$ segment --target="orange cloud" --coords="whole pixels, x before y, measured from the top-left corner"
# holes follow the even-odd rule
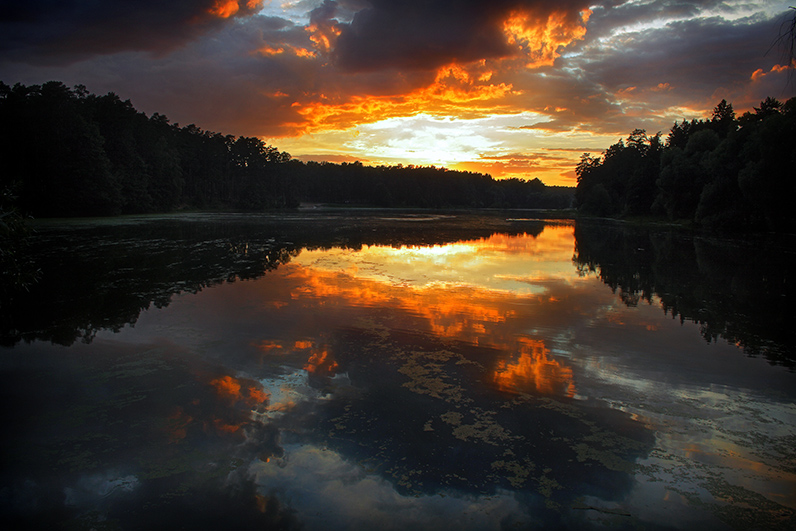
[[[550,13],[527,10],[515,10],[506,17],[499,31],[517,52],[501,57],[474,59],[452,59],[434,71],[434,77],[418,88],[405,92],[406,79],[391,93],[374,94],[360,85],[351,90],[332,88],[321,93],[304,93],[288,106],[296,118],[283,122],[287,135],[294,137],[320,132],[346,130],[359,125],[391,118],[413,116],[419,112],[439,116],[476,117],[516,110],[516,97],[522,94],[506,77],[498,78],[498,72],[507,75],[516,70],[553,64],[563,48],[584,37],[591,10],[574,13],[559,11]],[[299,57],[314,58],[321,54],[332,59],[336,67],[343,39],[352,36],[345,24],[341,24],[327,13],[316,15],[305,29],[315,51],[283,44],[265,46],[258,51],[264,55],[278,55],[292,53]],[[425,75],[413,77],[415,83]]]
[[[229,424],[225,422],[221,419],[214,419],[213,424],[216,430],[224,433],[231,434],[238,432],[242,426],[235,424]]]
[[[241,7],[245,7],[247,10],[252,11],[258,8],[263,0],[248,0],[244,1],[232,0],[215,0],[214,5],[207,10],[210,14],[219,18],[228,18],[233,16],[240,11]]]
[[[315,21],[305,27],[305,31],[309,34],[309,38],[317,49],[323,53],[329,53],[333,49],[334,45],[341,33],[341,30],[335,19],[324,19],[319,21]]]
[[[296,56],[304,58],[313,58],[317,57],[317,53],[307,49],[306,48],[292,47],[292,49]]]
[[[264,56],[276,56],[289,52],[297,57],[304,58],[313,58],[317,57],[317,53],[305,48],[297,47],[286,44],[282,44],[276,47],[268,45],[263,46],[257,49],[254,53]]]
[[[229,18],[238,12],[239,8],[237,0],[216,0],[213,6],[209,9],[209,13],[220,18]]]
[[[751,81],[757,81],[768,75],[772,73],[780,73],[792,68],[796,68],[796,61],[794,61],[794,64],[790,66],[788,65],[781,65],[777,64],[772,67],[769,72],[766,72],[762,69],[758,69],[754,71],[750,77]]]
[[[279,343],[271,341],[264,340],[259,345],[258,343],[257,348],[265,353],[270,353],[274,350],[280,350],[284,347]]]
[[[527,58],[526,67],[531,68],[537,68],[543,66],[552,66],[559,55],[559,49],[583,38],[586,33],[586,24],[591,14],[591,10],[586,10],[580,13],[579,19],[573,20],[567,12],[553,12],[545,19],[530,11],[515,11],[503,22],[503,29],[509,44],[514,46]]]
[[[470,65],[449,64],[438,69],[433,82],[429,85],[404,94],[382,96],[366,95],[356,95],[342,102],[339,97],[331,97],[323,94],[311,103],[294,102],[293,106],[306,122],[295,125],[297,129],[296,134],[347,128],[357,124],[368,123],[392,117],[415,115],[421,108],[424,112],[464,116],[468,111],[482,113],[501,107],[501,100],[517,93],[510,83],[488,83],[493,74],[484,60]]]
[[[294,344],[294,349],[298,350],[302,350],[312,348],[313,344],[311,341],[300,340],[296,340]]]
[[[509,43],[517,48],[518,53],[510,57],[488,61],[484,59],[467,62],[454,61],[437,68],[432,82],[413,90],[383,95],[364,93],[329,92],[293,102],[292,107],[301,119],[286,125],[292,129],[292,137],[317,132],[347,129],[359,124],[370,123],[388,118],[412,116],[421,111],[428,114],[465,117],[505,111],[511,107],[510,99],[521,94],[510,82],[495,79],[497,72],[552,65],[562,48],[582,38],[586,31],[586,23],[591,13],[587,10],[575,16],[562,12],[540,15],[527,11],[515,11],[503,22],[503,30]],[[305,28],[318,53],[331,54],[337,39],[341,34],[341,28],[334,19],[315,20]],[[264,47],[260,52],[267,55],[283,53],[289,48],[281,45],[277,47]],[[296,56],[314,57],[317,53],[295,49]]]
[[[473,65],[465,66],[453,64],[442,67],[438,71],[434,82],[429,87],[410,93],[407,97],[409,102],[418,105],[426,105],[431,101],[436,100],[448,103],[469,103],[479,101],[497,100],[512,93],[513,85],[502,83],[497,85],[491,84],[478,84],[478,82],[489,81],[494,72],[485,69],[486,61],[481,61]]]
[[[258,53],[265,56],[271,56],[278,55],[284,53],[285,49],[284,47],[280,47],[276,48],[271,46],[266,45],[258,49],[257,52]]]
[[[250,400],[255,403],[263,403],[267,401],[269,397],[268,393],[267,393],[262,389],[252,386],[247,388]]]
[[[187,414],[182,407],[177,406],[174,413],[168,417],[166,430],[170,444],[176,444],[186,438],[188,425],[194,421],[193,417]]]

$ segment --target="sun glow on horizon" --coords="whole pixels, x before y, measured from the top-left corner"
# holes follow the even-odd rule
[[[423,112],[407,116],[386,117],[376,121],[361,124],[347,130],[319,131],[303,137],[264,139],[301,160],[359,161],[367,165],[410,165],[446,167],[450,169],[486,173],[497,179],[515,177],[525,179],[539,178],[548,185],[563,185],[574,186],[574,169],[582,151],[579,147],[597,143],[608,145],[616,141],[615,136],[586,133],[554,133],[528,127],[543,124],[550,119],[545,113],[523,111],[509,114],[487,113],[479,116],[467,117],[434,114]],[[595,148],[590,151],[598,153],[605,148]],[[571,150],[570,145],[576,145],[579,149]]]
[[[745,25],[766,18],[778,21],[787,5],[773,2],[761,4],[731,0],[718,6],[656,7],[648,2],[629,2],[611,9],[597,5],[566,6],[516,2],[507,7],[486,10],[493,16],[483,18],[485,40],[462,38],[439,40],[431,29],[426,37],[409,32],[411,16],[386,5],[310,0],[213,0],[205,13],[242,24],[234,34],[243,43],[252,43],[247,53],[259,63],[254,70],[273,67],[282,74],[264,81],[258,96],[271,112],[247,113],[248,127],[270,131],[257,137],[300,160],[324,162],[360,162],[366,165],[399,165],[432,166],[488,174],[495,178],[539,179],[549,186],[575,186],[575,168],[582,152],[600,153],[636,127],[665,133],[674,121],[704,117],[721,97],[729,100],[739,112],[759,102],[752,93],[787,77],[789,68],[761,61],[744,72],[746,87],[728,85],[697,97],[682,97],[690,90],[679,71],[665,68],[677,63],[658,54],[652,57],[664,66],[646,78],[632,75],[634,56],[592,72],[590,66],[643,47],[645,40],[672,42],[691,23]],[[417,16],[444,13],[443,6],[419,6]],[[244,19],[261,23],[254,33],[242,32]],[[474,22],[466,18],[448,22],[472,30]],[[484,44],[484,54],[475,53],[467,45]],[[390,17],[396,18],[395,35],[388,31]],[[362,45],[368,38],[373,42],[373,53]]]

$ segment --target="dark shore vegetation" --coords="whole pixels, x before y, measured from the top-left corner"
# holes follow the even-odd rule
[[[55,80],[42,85],[0,84],[0,120],[4,125],[0,142],[0,172],[3,189],[13,189],[18,198],[17,207],[22,214],[42,217],[109,216],[121,214],[161,213],[184,209],[254,211],[296,207],[302,202],[381,207],[439,208],[568,208],[573,202],[573,188],[545,186],[540,180],[495,180],[489,175],[431,167],[409,166],[366,166],[359,163],[304,163],[254,137],[237,137],[203,130],[193,124],[181,127],[157,112],[150,117],[134,108],[133,104],[112,93],[102,96],[92,95],[81,85],[72,89]]]
[[[768,97],[753,111],[736,118],[732,105],[723,100],[716,106],[710,119],[676,122],[664,142],[660,133],[650,136],[643,129],[636,129],[624,140],[620,140],[596,158],[585,152],[577,168],[576,204],[579,214],[590,216],[667,221],[692,225],[713,230],[746,231],[796,232],[796,210],[792,204],[796,195],[796,97],[783,103]]]

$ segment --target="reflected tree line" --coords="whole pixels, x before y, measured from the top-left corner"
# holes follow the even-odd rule
[[[544,224],[513,223],[500,216],[441,217],[422,223],[409,216],[404,221],[361,213],[366,219],[337,213],[318,220],[311,216],[281,215],[265,220],[258,216],[247,219],[226,218],[141,221],[103,226],[78,226],[51,231],[41,227],[31,249],[42,278],[25,290],[14,290],[0,296],[0,345],[11,346],[20,341],[44,340],[66,346],[78,341],[90,342],[99,330],[118,330],[136,321],[141,312],[151,307],[166,307],[176,293],[193,293],[219,283],[258,278],[292,260],[303,249],[360,248],[364,245],[434,245],[501,234],[540,233]],[[787,319],[792,313],[789,303],[796,295],[789,279],[793,242],[782,236],[731,240],[697,236],[678,230],[621,227],[582,221],[576,225],[574,264],[584,274],[595,273],[629,305],[659,302],[664,312],[682,320],[697,323],[707,342],[721,338],[741,346],[749,355],[766,357],[770,362],[796,368],[796,337]]]
[[[225,282],[259,278],[294,258],[304,249],[328,249],[334,247],[358,249],[365,245],[430,245],[451,243],[464,238],[486,238],[497,232],[540,233],[544,224],[523,223],[515,229],[501,216],[474,218],[464,224],[459,218],[442,216],[432,223],[418,223],[411,215],[404,220],[369,217],[364,221],[355,216],[330,214],[320,221],[309,216],[283,214],[267,218],[256,216],[246,219],[216,214],[210,219],[136,221],[109,225],[60,227],[55,231],[36,226],[37,238],[32,238],[26,255],[35,261],[40,278],[25,289],[0,290],[0,345],[11,346],[21,341],[42,340],[68,346],[77,341],[90,342],[100,330],[118,331],[128,324],[134,324],[143,310],[168,306],[173,296],[182,293],[196,293],[207,287]]]
[[[368,167],[358,163],[304,163],[256,138],[227,135],[203,130],[194,125],[181,127],[157,112],[149,117],[115,94],[91,95],[83,85],[71,89],[55,80],[42,85],[0,84],[0,119],[4,125],[0,139],[2,189],[13,189],[18,199],[16,206],[24,213],[38,217],[100,216],[171,211],[181,209],[218,209],[252,211],[295,207],[304,201],[391,207],[493,207],[554,208],[569,207],[572,202],[572,188],[545,186],[539,179],[497,181],[488,175],[433,167],[399,166]]]
[[[208,224],[200,228],[175,225],[154,232],[146,226],[135,225],[86,232],[78,229],[57,235],[42,234],[32,249],[42,277],[25,291],[15,290],[5,294],[0,302],[1,312],[0,321],[1,345],[11,346],[20,341],[44,340],[67,346],[79,340],[89,343],[100,330],[120,331],[125,325],[135,323],[141,312],[151,307],[162,308],[168,306],[173,295],[185,292],[196,293],[206,287],[239,279],[256,278],[286,262],[299,251],[294,248],[261,242],[257,245],[230,237],[222,228]],[[203,237],[217,238],[197,249]],[[112,238],[103,245],[92,245],[97,239]]]
[[[594,216],[617,217],[649,216],[676,221],[690,222],[711,229],[796,232],[796,212],[791,204],[796,194],[796,181],[793,177],[796,159],[796,97],[782,103],[772,98],[768,98],[752,111],[736,117],[732,105],[723,100],[715,107],[711,119],[676,122],[664,142],[660,133],[650,136],[643,129],[636,129],[627,138],[611,146],[597,158],[585,152],[577,167],[576,205],[580,213]]]
[[[794,249],[792,240],[779,237],[757,238],[753,241],[716,239],[705,236],[694,237],[679,230],[661,231],[579,222],[575,230],[576,247],[573,261],[583,274],[595,273],[620,296],[621,300],[629,306],[659,301],[663,311],[682,322],[690,321],[699,325],[702,336],[709,342],[722,338],[743,348],[748,355],[765,357],[770,363],[796,368],[796,338],[789,317],[793,313],[790,304],[796,294],[791,273],[793,254],[782,250]]]

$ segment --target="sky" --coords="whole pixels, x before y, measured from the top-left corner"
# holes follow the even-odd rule
[[[706,117],[721,99],[726,99],[740,115],[770,96],[784,101],[796,94],[793,64],[775,41],[794,14],[787,1],[575,0],[239,0],[0,0],[0,81],[30,85],[56,80],[71,86],[81,84],[94,94],[113,92],[148,114],[159,112],[175,123],[236,136],[255,136],[301,160],[435,166],[486,173],[496,178],[540,179],[548,185],[575,185],[574,167],[583,152],[599,153],[637,128],[666,136],[674,121]]]

